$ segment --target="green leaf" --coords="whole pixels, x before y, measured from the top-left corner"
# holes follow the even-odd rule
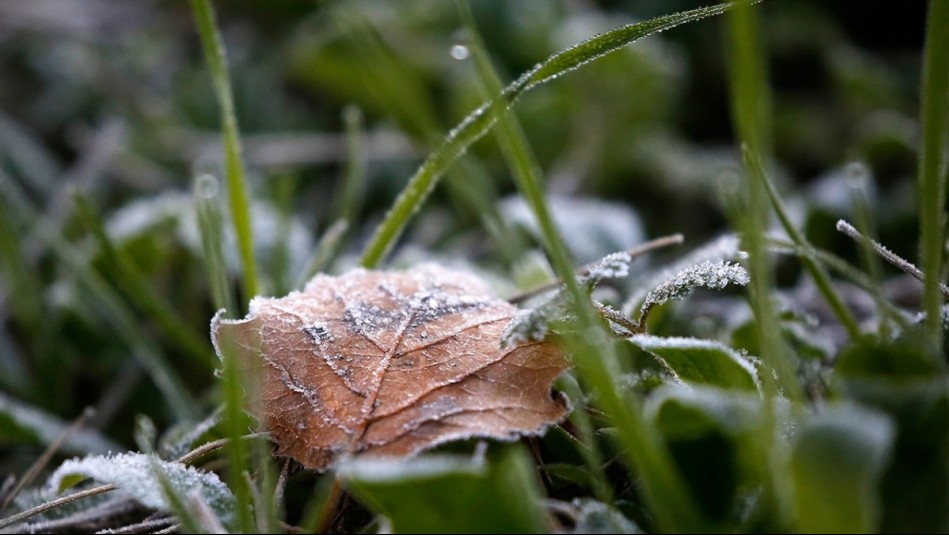
[[[881,343],[866,339],[844,350],[839,357],[832,384],[836,392],[888,413],[897,421],[902,441],[915,444],[915,448],[933,449],[946,444],[949,437],[949,382],[944,375],[939,374],[938,367],[920,346],[907,342]]]
[[[754,367],[737,351],[717,342],[693,338],[669,337],[661,337],[645,334],[640,334],[627,338],[630,342],[653,355],[672,372],[684,382],[710,385],[725,388],[756,390],[758,386],[758,379]]]
[[[877,412],[864,409],[854,405],[836,405],[804,422],[792,445],[790,464],[794,498],[795,516],[802,531],[816,533],[864,533],[876,530],[881,516],[879,484],[888,460],[894,439],[894,427],[889,418]]]
[[[740,394],[733,391],[706,387],[687,388],[680,385],[667,385],[653,393],[645,410],[651,422],[660,432],[679,469],[687,482],[696,502],[702,509],[707,518],[721,524],[732,518],[743,482],[743,461],[747,462],[748,444],[754,430],[760,426],[762,411],[762,399],[756,393]]]
[[[355,496],[372,510],[389,518],[395,533],[456,533],[462,530],[475,533],[534,533],[548,530],[540,504],[540,495],[526,454],[519,447],[505,447],[499,456],[488,461],[459,456],[431,455],[408,460],[382,459],[357,459],[344,464],[339,468],[339,476]]]
[[[88,477],[113,485],[146,506],[166,512],[173,512],[173,508],[156,473],[156,465],[163,471],[167,483],[177,496],[190,496],[195,494],[202,499],[226,526],[232,522],[236,506],[233,494],[215,473],[202,471],[179,463],[160,460],[157,456],[139,453],[125,453],[112,456],[93,456],[65,461],[49,478],[48,484],[51,489],[61,492]]]

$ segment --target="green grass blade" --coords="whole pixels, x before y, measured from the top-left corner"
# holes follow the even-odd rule
[[[135,316],[107,282],[91,268],[81,254],[42,218],[38,216],[36,209],[11,178],[0,172],[0,198],[5,201],[7,213],[15,213],[22,221],[32,224],[40,238],[46,243],[55,255],[71,272],[75,273],[82,286],[89,294],[94,305],[98,306],[114,327],[116,335],[129,347],[134,357],[140,361],[163,396],[165,402],[179,420],[197,419],[198,405],[168,362],[160,352],[156,351],[147,334],[142,331]]]
[[[221,112],[224,141],[226,174],[230,205],[243,271],[243,285],[245,298],[249,299],[259,294],[257,271],[255,260],[249,200],[241,155],[241,147],[238,126],[227,68],[227,60],[225,50],[217,28],[214,12],[209,0],[190,0],[191,6],[215,88]]]
[[[402,191],[365,248],[361,261],[364,267],[375,267],[385,258],[411,218],[424,202],[446,170],[476,141],[481,138],[496,121],[496,115],[487,112],[492,103],[487,103],[478,108],[455,127],[419,168]],[[506,105],[511,105],[523,93],[646,36],[666,30],[685,23],[724,13],[733,7],[734,3],[725,3],[664,16],[625,26],[604,33],[554,55],[506,87],[496,98]]]
[[[238,313],[228,279],[228,270],[224,260],[223,243],[222,215],[218,201],[219,185],[218,179],[211,175],[200,175],[195,178],[192,190],[195,204],[196,216],[201,237],[204,260],[208,273],[211,296],[216,310],[225,309],[229,317],[234,317]]]
[[[855,318],[834,289],[827,271],[810,257],[802,256],[801,261],[817,288],[848,333],[852,339],[858,338],[861,334],[859,326]],[[795,244],[801,247],[811,247],[804,235],[792,222],[774,185],[767,175],[758,159],[747,150],[745,155],[746,165],[750,168],[752,177],[760,182],[782,226]]]
[[[949,146],[949,59],[949,3],[945,0],[930,0],[929,5],[922,77],[921,118],[923,137],[919,160],[918,172],[920,219],[921,265],[924,276],[924,309],[929,319],[926,328],[931,348],[942,348],[943,330],[940,311],[943,300],[939,287],[942,275],[946,216],[944,211],[948,168],[947,146]]]
[[[365,144],[365,135],[363,129],[363,115],[361,109],[351,104],[343,110],[343,120],[345,127],[346,150],[347,156],[342,187],[336,203],[337,210],[333,220],[344,220],[351,226],[360,211],[366,187],[367,171],[367,158]]]
[[[747,178],[744,183],[748,209],[742,212],[739,223],[744,247],[749,254],[748,266],[751,277],[751,301],[755,316],[762,360],[775,371],[776,385],[764,380],[764,393],[775,394],[775,386],[791,399],[800,399],[800,392],[795,380],[793,363],[786,347],[782,342],[780,326],[772,301],[773,276],[763,233],[767,229],[769,203],[763,166],[751,164],[766,161],[770,151],[770,95],[765,80],[765,71],[757,12],[750,8],[750,3],[744,2],[726,17],[727,34],[726,52],[728,61],[729,86],[733,123],[745,155]]]
[[[661,529],[678,532],[701,531],[705,523],[654,429],[644,424],[638,400],[625,396],[616,381],[617,359],[614,343],[605,332],[588,297],[578,283],[567,247],[556,226],[544,194],[537,164],[519,124],[503,100],[494,100],[488,111],[498,123],[498,140],[520,192],[525,197],[537,220],[554,270],[566,286],[583,335],[570,343],[576,366],[585,382],[594,388],[601,406],[616,424],[623,444],[632,464],[642,478],[643,491]],[[459,9],[470,34],[469,38],[480,76],[488,94],[498,94],[500,82],[482,46],[467,4],[459,0]]]
[[[171,305],[157,292],[151,287],[145,277],[125,252],[116,246],[107,234],[102,220],[92,202],[85,194],[75,190],[73,196],[80,215],[95,236],[105,256],[106,262],[115,272],[114,281],[119,290],[143,312],[154,320],[177,346],[192,358],[206,366],[210,366],[211,345],[203,338],[199,337],[191,326],[182,321]]]

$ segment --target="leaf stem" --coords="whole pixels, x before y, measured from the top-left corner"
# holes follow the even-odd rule
[[[949,41],[949,3],[945,0],[929,0],[922,81],[920,118],[923,132],[918,171],[920,218],[920,248],[924,287],[924,309],[927,315],[927,333],[931,346],[941,354],[943,331],[940,311],[943,301],[940,284],[944,259],[944,239],[946,218],[944,210],[949,159],[947,148],[949,144]]]

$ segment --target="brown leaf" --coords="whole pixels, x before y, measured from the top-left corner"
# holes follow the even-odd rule
[[[324,470],[342,455],[357,454],[408,456],[450,440],[472,437],[489,437],[511,440],[526,434],[537,434],[564,417],[569,407],[563,396],[551,397],[550,384],[568,366],[560,349],[548,342],[532,342],[500,349],[500,336],[518,308],[496,297],[482,281],[472,275],[426,264],[403,274],[355,269],[339,277],[317,275],[303,290],[281,298],[253,298],[249,313],[244,320],[226,320],[219,313],[212,321],[212,337],[219,356],[223,348],[234,347],[242,369],[260,371],[259,399],[252,400],[251,410],[267,426],[281,453],[312,469]]]

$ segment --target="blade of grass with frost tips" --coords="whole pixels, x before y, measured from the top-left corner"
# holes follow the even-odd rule
[[[949,159],[946,148],[949,143],[949,41],[949,3],[945,0],[930,0],[929,4],[924,55],[920,117],[923,133],[918,168],[921,266],[924,274],[924,309],[927,314],[927,332],[932,349],[942,348],[943,328],[940,311],[943,300],[939,287],[943,267],[944,243],[946,215],[944,210]],[[944,367],[946,360],[938,359]]]
[[[91,230],[104,254],[107,264],[116,270],[114,280],[117,287],[142,311],[153,318],[179,348],[204,365],[210,365],[211,348],[209,343],[198,337],[191,327],[180,319],[171,305],[151,287],[145,277],[125,252],[116,246],[108,235],[101,219],[91,200],[84,194],[76,190],[72,193],[80,216]]]
[[[642,479],[643,491],[659,526],[665,530],[676,532],[704,531],[706,522],[693,501],[654,428],[645,425],[638,399],[624,395],[616,382],[618,363],[615,345],[605,332],[588,297],[577,281],[567,247],[555,224],[545,197],[539,175],[539,168],[514,113],[509,113],[503,100],[494,100],[488,110],[498,123],[498,141],[519,190],[526,198],[538,222],[546,248],[556,273],[565,284],[583,336],[576,338],[567,337],[575,365],[585,382],[594,388],[600,405],[616,425],[630,462]],[[457,0],[459,10],[466,27],[481,81],[488,94],[496,94],[500,88],[500,82],[480,41],[468,4],[463,0]]]
[[[385,258],[411,218],[424,202],[446,170],[466,151],[468,147],[484,135],[497,119],[494,115],[487,112],[492,103],[486,103],[467,116],[461,123],[452,130],[441,144],[423,163],[406,185],[365,248],[361,261],[364,267],[375,267]],[[602,34],[555,54],[513,82],[497,95],[496,99],[507,105],[512,105],[521,94],[609,53],[617,50],[639,39],[686,23],[721,14],[732,8],[735,3],[726,3],[658,17],[649,20],[620,27]]]
[[[177,418],[183,420],[196,418],[198,405],[162,354],[154,350],[147,334],[140,329],[136,318],[108,283],[92,270],[84,258],[56,231],[50,227],[44,219],[40,217],[26,196],[10,178],[0,172],[0,198],[6,201],[8,213],[16,213],[21,220],[32,224],[40,238],[45,241],[56,256],[71,271],[76,274],[78,279],[115,328],[116,335],[128,346],[135,358],[139,360],[163,395],[165,401]]]
[[[225,310],[229,317],[236,317],[237,311],[228,280],[228,271],[224,260],[223,243],[222,216],[218,202],[219,182],[214,176],[205,174],[196,177],[192,188],[197,220],[201,237],[204,260],[208,274],[212,300],[216,310]]]
[[[213,9],[209,0],[189,0],[215,88],[221,112],[221,118],[224,141],[226,173],[230,205],[243,271],[244,297],[248,300],[258,294],[257,270],[255,262],[251,218],[247,188],[241,156],[241,146],[231,87],[228,74],[226,53],[217,26]]]

